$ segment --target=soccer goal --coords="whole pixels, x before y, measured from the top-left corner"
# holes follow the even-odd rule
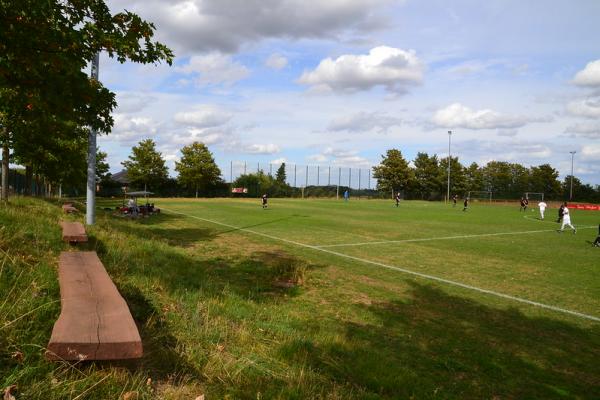
[[[471,200],[475,199],[480,200],[487,200],[492,203],[492,191],[469,191],[467,195],[467,197]]]
[[[539,201],[543,201],[544,199],[544,193],[534,192],[526,192],[525,194],[525,198],[529,200]]]

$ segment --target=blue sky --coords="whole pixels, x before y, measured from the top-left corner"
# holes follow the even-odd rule
[[[554,1],[330,0],[324,3],[295,0],[109,0],[113,13],[126,8],[155,23],[157,38],[175,50],[177,59],[173,67],[120,64],[104,55],[101,59],[100,80],[118,95],[114,132],[98,141],[103,150],[108,151],[112,171],[116,173],[138,140],[153,138],[168,162],[171,173],[180,148],[197,140],[207,143],[227,177],[230,161],[246,161],[252,164],[284,161],[294,164],[366,168],[377,163],[388,148],[399,148],[410,161],[418,151],[447,155],[447,130],[452,130],[453,153],[465,164],[494,160],[518,162],[528,166],[550,163],[564,175],[570,173],[571,151],[575,149],[575,174],[587,183],[600,184],[600,4],[593,0]]]

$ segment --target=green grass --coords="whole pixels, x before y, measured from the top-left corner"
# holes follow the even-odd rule
[[[190,200],[154,199],[157,206],[166,209],[160,215],[134,221],[100,211],[89,248],[95,249],[130,307],[142,335],[145,353],[143,360],[129,363],[51,364],[43,360],[43,351],[60,308],[55,271],[58,253],[69,247],[61,243],[57,222],[62,216],[57,205],[37,200],[18,199],[0,210],[0,386],[18,385],[21,398],[59,399],[70,398],[113,399],[135,390],[141,398],[190,399],[204,392],[208,398],[357,399],[426,398],[445,399],[600,398],[600,323],[407,274],[356,260],[364,259],[598,317],[600,317],[600,251],[587,243],[595,238],[597,228],[557,234],[555,223],[538,221],[536,213],[519,213],[518,207],[473,205],[467,212],[438,203],[404,202],[396,209],[391,201],[271,200],[268,210],[261,210],[258,200]],[[597,226],[600,214],[574,210],[571,217],[576,226]],[[546,232],[408,242],[404,240],[541,230]],[[355,260],[301,245],[321,246],[381,241],[403,242],[322,248],[355,258]],[[555,210],[547,210],[547,220],[555,219]]]

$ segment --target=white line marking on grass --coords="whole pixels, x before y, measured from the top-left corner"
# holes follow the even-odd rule
[[[218,225],[253,234],[275,240],[318,251],[363,263],[373,265],[430,280],[447,284],[482,293],[538,307],[598,322],[600,322],[600,317],[598,317],[574,311],[509,295],[446,279],[435,276],[413,271],[407,269],[349,255],[330,250],[315,246],[302,243],[243,228],[228,224],[179,212],[161,207],[162,210],[196,219]]]
[[[372,245],[385,244],[398,243],[421,242],[439,240],[464,239],[465,238],[484,237],[510,235],[528,234],[548,232],[554,232],[559,229],[554,229],[541,230],[509,232],[493,233],[479,234],[463,235],[427,238],[406,239],[398,240],[364,242],[356,243],[336,244],[313,246],[319,248],[344,247]],[[580,227],[577,229],[589,229],[590,227],[586,226],[584,227]]]

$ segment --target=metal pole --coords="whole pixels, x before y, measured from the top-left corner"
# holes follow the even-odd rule
[[[574,162],[574,154],[577,152],[575,151],[571,151],[568,153],[570,153],[572,157],[571,168],[570,187],[570,195],[569,200],[572,201],[573,193],[573,180],[574,168],[573,170]]]
[[[330,180],[331,176],[331,166],[329,166],[328,169],[328,186],[330,186],[331,182]]]
[[[230,183],[233,183],[233,163],[234,162],[230,161]]]
[[[341,167],[338,167],[338,181],[336,193],[336,200],[340,199],[339,198],[339,188],[341,180]]]
[[[348,188],[350,191],[351,185],[351,168],[349,168],[349,180]]]
[[[260,171],[260,164],[258,161],[257,166],[257,175]]]
[[[273,164],[269,163],[269,175],[272,176],[272,165]]]
[[[360,200],[361,181],[361,169],[359,169],[359,173],[358,188],[359,192],[358,197]]]
[[[368,189],[371,190],[371,170],[369,167],[368,172]]]
[[[320,167],[318,164],[317,169],[317,186],[319,186],[320,178]]]
[[[450,165],[451,159],[451,139],[452,131],[448,131],[448,174],[447,191],[446,204],[449,200],[450,190],[450,177],[451,169]]]
[[[247,170],[246,169],[247,165],[246,167],[246,161],[244,161],[244,175],[246,175]]]
[[[95,207],[96,177],[96,137],[97,133],[95,129],[91,128],[88,135],[87,179],[86,204],[86,225],[94,225],[95,221]],[[98,81],[99,79],[99,57],[100,53],[98,51],[95,55],[92,61],[91,70],[91,79]]]
[[[306,168],[305,183],[305,187],[309,186],[308,185],[308,179],[309,167],[307,164]]]
[[[297,171],[297,166],[295,163],[294,168],[294,186],[296,189],[297,185],[296,179],[297,175],[296,173]]]

